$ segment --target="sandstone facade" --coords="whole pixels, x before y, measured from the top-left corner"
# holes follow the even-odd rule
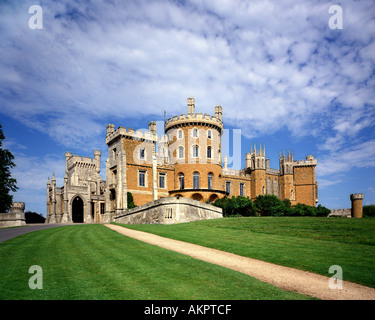
[[[307,156],[305,160],[295,161],[292,154],[279,156],[279,169],[269,168],[269,159],[266,158],[265,147],[253,148],[246,155],[246,166],[241,171],[227,168],[227,157],[222,155],[221,139],[224,128],[222,106],[216,106],[214,116],[195,112],[195,98],[187,98],[187,114],[175,116],[165,121],[165,134],[161,136],[156,135],[156,123],[151,120],[147,133],[124,127],[117,128],[112,124],[107,125],[106,143],[108,147],[108,158],[106,162],[106,181],[100,180],[100,152],[96,150],[94,160],[66,154],[67,165],[63,188],[57,188],[54,180],[47,182],[47,222],[107,222],[127,213],[127,193],[131,192],[137,207],[165,197],[183,197],[209,203],[223,197],[242,195],[254,199],[261,194],[272,194],[283,200],[289,198],[292,204],[300,203],[315,206],[317,201],[317,183],[315,179],[315,168],[318,161],[312,156]]]

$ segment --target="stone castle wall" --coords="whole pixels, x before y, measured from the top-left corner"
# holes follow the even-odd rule
[[[128,224],[173,224],[185,222],[189,222],[199,220],[222,218],[222,209],[202,202],[182,197],[169,197],[159,199],[129,210],[124,213],[116,215],[113,220],[114,222]]]

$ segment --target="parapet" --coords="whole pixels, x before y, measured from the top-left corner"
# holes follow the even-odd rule
[[[223,129],[222,114],[222,106],[215,106],[215,116],[211,116],[207,114],[195,113],[195,102],[194,98],[188,98],[187,101],[188,107],[188,111],[187,115],[182,113],[180,116],[175,116],[167,120],[165,124],[165,129],[166,131],[175,127],[182,125],[186,125],[192,123],[210,125],[216,127],[221,133]]]
[[[13,203],[10,209],[10,213],[24,213],[25,205],[25,203],[23,202],[13,202]]]
[[[313,155],[310,155],[306,156],[305,162],[304,160],[294,161],[293,165],[296,166],[316,166],[317,164],[317,159],[315,159]]]
[[[364,194],[362,193],[355,193],[357,194],[352,194],[351,193],[350,198],[353,202],[353,200],[363,200],[364,196]]]
[[[150,132],[146,131],[147,132],[142,132],[141,130],[133,131],[135,130],[131,128],[119,127],[119,128],[112,132],[107,131],[106,144],[108,145],[114,140],[120,137],[124,137],[129,138],[136,140],[144,140],[153,142],[157,142],[157,136],[154,134]]]

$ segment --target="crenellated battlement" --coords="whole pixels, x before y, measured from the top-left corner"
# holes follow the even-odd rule
[[[317,164],[317,159],[315,159],[313,155],[308,155],[305,160],[293,161],[294,166],[316,166]]]
[[[13,202],[10,209],[10,213],[23,213],[25,208],[25,203],[23,202]]]
[[[192,124],[199,124],[216,127],[221,133],[223,129],[222,114],[222,106],[215,106],[215,116],[211,116],[205,113],[204,115],[201,113],[195,113],[195,102],[194,98],[187,98],[188,112],[187,114],[182,114],[168,119],[165,123],[165,127],[166,131],[175,127]]]
[[[94,158],[87,157],[76,155],[72,155],[72,153],[68,152],[65,153],[66,161],[66,169],[67,171],[74,167],[97,169],[98,169],[100,173],[100,160],[101,152],[96,150],[95,152],[94,150]]]
[[[144,132],[140,130],[135,130],[131,128],[120,127],[112,132],[110,128],[114,128],[114,125],[108,125],[107,127],[107,134],[106,141],[107,145],[109,144],[117,138],[120,137],[124,137],[139,140],[143,140],[147,141],[156,142],[157,138],[156,134],[153,133],[148,131]],[[109,127],[110,130],[108,130]]]
[[[362,193],[358,193],[354,194],[351,194],[350,196],[351,200],[362,200],[364,198],[364,194]]]

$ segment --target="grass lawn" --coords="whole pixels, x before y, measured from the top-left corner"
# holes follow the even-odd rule
[[[166,237],[189,242],[254,258],[278,264],[314,272],[327,276],[333,276],[327,272],[332,264],[342,266],[344,280],[355,282],[368,286],[375,287],[375,219],[355,219],[333,218],[303,217],[251,217],[249,218],[227,218],[172,225],[123,225],[126,227],[153,233]]]
[[[164,249],[123,236],[101,225],[73,225],[32,232],[4,242],[0,244],[0,299],[125,299],[129,300],[140,299],[185,299],[189,300],[200,299],[220,300],[273,299],[306,299],[302,295],[284,291],[271,285],[263,283],[249,276]],[[31,275],[28,271],[31,265],[39,265],[43,271],[43,289],[30,290],[28,284]],[[204,232],[204,224],[192,224],[192,229],[197,228]],[[206,229],[212,232],[216,227],[211,226]],[[164,226],[159,226],[161,231]],[[226,229],[221,229],[224,234]]]

